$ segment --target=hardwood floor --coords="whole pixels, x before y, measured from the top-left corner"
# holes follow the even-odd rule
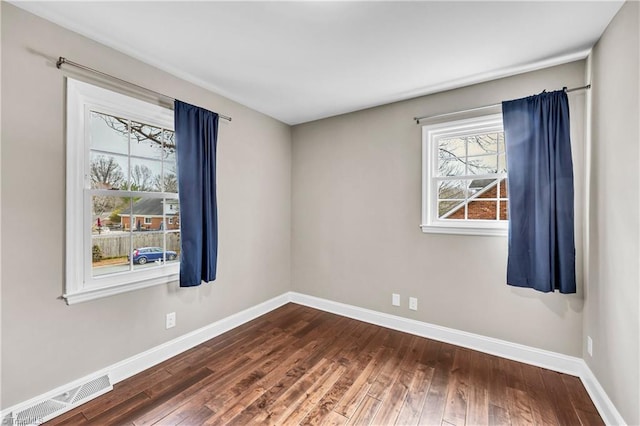
[[[578,378],[447,344],[403,333],[294,304],[289,304],[115,385],[114,390],[49,422],[50,425],[146,425],[271,424],[276,425],[319,424],[428,425],[534,424],[557,425],[600,425],[604,424]]]

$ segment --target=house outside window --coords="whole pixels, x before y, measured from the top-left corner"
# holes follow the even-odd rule
[[[423,160],[422,230],[426,233],[439,233],[481,235],[507,235],[508,212],[506,152],[501,113],[487,116],[423,126],[422,154]]]
[[[172,110],[72,79],[67,79],[67,236],[65,300],[70,304],[177,280],[179,271],[180,245],[180,231],[178,226],[167,227],[163,225],[168,217],[179,214],[178,199],[176,149]],[[139,253],[150,246],[158,250],[152,262],[140,261]],[[170,204],[174,209],[169,216],[165,207]]]
[[[173,230],[179,230],[178,222],[173,220],[177,214],[177,202],[168,209],[165,205],[164,200],[155,198],[137,200],[132,209],[128,207],[118,213],[120,225],[123,229],[128,230],[129,223],[139,231],[163,230],[163,219],[165,219],[167,224],[172,225],[167,228]],[[135,212],[143,216],[135,216]]]

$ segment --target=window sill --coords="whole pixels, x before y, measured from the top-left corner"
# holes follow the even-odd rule
[[[158,285],[167,284],[179,280],[179,273],[169,273],[171,274],[131,282],[113,285],[83,289],[70,293],[64,294],[62,297],[68,305],[80,303],[101,298],[136,290]]]
[[[505,227],[478,227],[456,226],[439,226],[422,224],[420,227],[424,233],[446,234],[459,235],[500,236],[508,236],[508,229]]]

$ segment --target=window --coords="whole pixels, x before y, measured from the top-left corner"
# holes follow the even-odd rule
[[[435,233],[486,235],[507,235],[508,209],[505,142],[501,114],[423,126],[423,179],[422,232]]]
[[[165,206],[170,204],[175,210],[170,214],[179,215],[178,205],[176,149],[172,110],[78,81],[67,79],[67,216],[66,289],[64,297],[69,304],[177,280],[179,271],[180,241],[180,228],[162,226],[168,215]]]

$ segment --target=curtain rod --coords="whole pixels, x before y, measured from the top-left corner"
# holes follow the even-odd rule
[[[78,63],[69,60],[63,57],[59,57],[58,61],[56,63],[56,68],[61,69],[62,65],[65,64],[71,65],[71,66],[82,69],[109,79],[115,80],[121,83],[138,88],[152,94],[169,99],[175,102],[175,98],[147,88],[100,71]],[[231,117],[220,114],[218,114],[219,117],[228,121],[232,121]]]
[[[421,120],[439,118],[455,115],[462,113],[471,112],[484,109],[495,108],[501,106],[501,103],[494,104],[473,108],[459,111],[428,116],[416,117],[412,119],[416,121],[416,124],[419,124]],[[567,93],[580,90],[585,90],[591,88],[591,84],[587,84],[587,85],[579,87],[568,89],[566,87],[562,89]]]

